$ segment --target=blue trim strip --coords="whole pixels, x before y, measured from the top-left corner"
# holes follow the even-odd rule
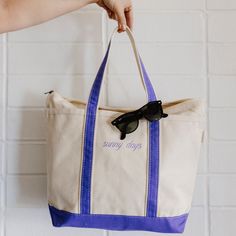
[[[159,167],[159,121],[154,121],[150,123],[149,124],[149,175],[148,186],[147,205],[146,216],[151,217],[156,217],[157,215],[158,203],[157,205],[158,199],[158,195]]]
[[[159,121],[154,121],[150,123],[149,124],[149,165],[148,186],[147,205],[146,216],[151,217],[156,217],[157,215],[158,203],[158,197],[159,175]],[[149,92],[149,101],[157,100],[156,96],[150,81],[144,65],[140,56],[139,56],[145,81],[145,83]]]
[[[143,74],[145,85],[147,89],[148,95],[148,99],[149,101],[153,101],[157,100],[155,93],[155,92],[152,85],[146,70],[143,62],[139,54],[139,58],[141,65]]]
[[[105,56],[101,65],[98,72],[92,87],[88,103],[86,114],[86,121],[85,126],[83,156],[83,160],[81,180],[81,193],[80,200],[81,198],[80,204],[81,214],[90,214],[91,184],[91,177],[92,167],[93,155],[94,133],[96,117],[96,112],[101,84],[108,56],[110,48],[111,42],[110,42]]]
[[[111,215],[95,214],[87,215],[72,213],[62,210],[60,210],[54,207],[49,205],[49,210],[53,226],[58,227],[70,227],[93,228],[111,230],[139,230],[156,232],[165,233],[183,233],[188,216],[187,213],[179,216],[169,217],[149,217],[135,216],[115,215]]]

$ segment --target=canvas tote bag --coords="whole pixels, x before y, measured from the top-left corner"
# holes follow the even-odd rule
[[[45,110],[47,125],[47,194],[49,210],[53,226],[57,227],[68,226],[74,227],[97,228],[111,230],[140,230],[167,233],[183,233],[190,209],[204,129],[202,120],[204,116],[204,104],[201,100],[185,99],[162,104],[164,112],[168,114],[167,118],[151,122],[145,119],[140,119],[138,128],[132,133],[128,134],[124,140],[120,140],[120,131],[110,122],[120,115],[133,109],[128,108],[101,106],[99,104],[100,91],[104,80],[104,72],[116,28],[112,34],[106,53],[93,84],[87,102],[65,98],[58,92],[54,90],[47,93]],[[127,32],[134,52],[141,80],[147,96],[147,100],[143,102],[140,106],[148,102],[158,100],[136,47],[132,32],[127,28]]]

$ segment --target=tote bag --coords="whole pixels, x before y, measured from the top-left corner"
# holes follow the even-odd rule
[[[104,73],[116,28],[111,36],[107,50],[91,89],[88,101],[84,102],[64,97],[57,91],[51,89],[46,98],[46,106],[45,110],[47,123],[47,196],[49,210],[53,226],[58,227],[70,226],[74,227],[97,228],[111,230],[140,230],[167,233],[180,233],[184,231],[186,221],[190,210],[203,134],[204,101],[189,98],[161,104],[163,111],[168,114],[167,118],[150,122],[145,119],[140,119],[138,128],[132,133],[128,134],[124,140],[120,140],[120,131],[112,125],[111,121],[120,115],[133,110],[126,107],[111,107],[99,105],[100,92],[104,79]],[[146,102],[158,100],[154,90],[137,49],[132,32],[127,27],[126,32],[129,36],[136,60],[141,80],[146,93]]]

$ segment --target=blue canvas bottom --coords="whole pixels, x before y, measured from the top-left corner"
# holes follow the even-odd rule
[[[90,214],[88,215],[72,213],[62,210],[60,210],[50,205],[49,204],[49,209],[52,221],[53,226],[58,227],[64,227],[68,226],[73,227],[89,228],[93,228],[111,230],[138,230],[158,232],[165,233],[183,233],[188,214],[184,214],[179,216],[169,217],[153,217],[135,216],[117,215],[95,214]]]

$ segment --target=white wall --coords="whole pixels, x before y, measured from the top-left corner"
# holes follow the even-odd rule
[[[52,227],[47,208],[46,193],[45,126],[43,112],[46,97],[43,93],[53,88],[64,96],[86,100],[92,83],[106,48],[108,35],[116,24],[107,21],[105,13],[94,6],[67,15],[38,26],[0,36],[0,120],[0,193],[1,199],[0,236],[52,236],[107,235],[112,236],[155,235],[151,233],[113,232],[66,228],[57,229]],[[159,97],[164,101],[188,97],[204,98],[208,104],[208,134],[209,138],[202,151],[192,208],[184,236],[234,236],[236,229],[236,123],[236,31],[235,27],[236,17],[236,0],[135,0],[135,33],[139,50]],[[126,36],[118,34],[113,46],[108,70],[104,101],[109,105],[134,105],[144,103],[144,95],[131,52],[128,46]]]

